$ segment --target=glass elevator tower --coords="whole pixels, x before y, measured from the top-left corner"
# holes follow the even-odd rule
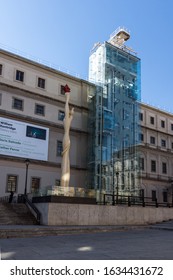
[[[88,164],[89,176],[88,184],[97,190],[101,193],[114,193],[118,192],[119,195],[139,195],[139,175],[140,171],[138,155],[138,146],[140,130],[138,123],[138,119],[140,95],[140,59],[136,56],[135,52],[124,44],[130,37],[129,31],[123,28],[119,28],[111,35],[109,40],[103,43],[97,43],[92,50],[89,61],[89,81],[96,84],[96,90],[94,94],[88,96],[89,108],[89,131],[90,135]]]

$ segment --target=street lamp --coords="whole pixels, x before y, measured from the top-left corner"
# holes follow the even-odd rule
[[[115,194],[114,181],[114,171],[113,173],[113,185],[112,183],[113,187],[113,196],[112,205],[115,205]]]
[[[172,193],[172,208],[173,206],[173,181],[171,181]]]
[[[116,204],[118,204],[118,190],[119,192],[118,187],[119,189],[118,182],[119,172],[116,172],[117,183],[116,196]]]
[[[30,161],[31,160],[27,159],[25,161],[26,166],[26,170],[25,181],[25,187],[24,194],[26,197],[27,193],[27,184],[28,172],[28,168]]]

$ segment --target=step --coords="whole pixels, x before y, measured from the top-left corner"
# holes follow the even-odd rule
[[[0,225],[9,224],[30,225],[37,224],[37,222],[35,218],[31,213],[25,204],[11,203],[13,204],[5,203],[0,203]]]
[[[80,227],[76,226],[72,227],[66,227],[54,228],[50,227],[45,228],[40,226],[40,227],[31,228],[25,229],[27,228],[13,229],[0,229],[0,238],[28,238],[33,237],[52,236],[65,235],[76,234],[87,233],[102,232],[119,231],[123,231],[135,229],[141,229],[141,227],[139,226],[113,226],[109,226],[93,227],[95,226],[89,227]],[[142,226],[142,228],[146,228],[146,226]]]

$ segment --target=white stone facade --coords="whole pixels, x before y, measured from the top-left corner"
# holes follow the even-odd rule
[[[36,187],[51,186],[58,185],[61,174],[61,156],[58,152],[58,143],[61,144],[63,137],[63,123],[60,117],[64,110],[65,98],[61,90],[61,86],[68,84],[71,90],[70,97],[70,107],[74,107],[75,113],[70,132],[71,136],[71,148],[70,152],[71,170],[71,178],[70,185],[74,187],[85,187],[87,172],[87,157],[88,137],[87,132],[88,110],[87,97],[88,93],[94,91],[95,87],[92,83],[79,79],[56,70],[5,51],[0,50],[0,117],[8,119],[40,126],[49,129],[48,157],[47,161],[31,160],[28,168],[27,191],[29,193]],[[156,196],[160,202],[172,202],[173,192],[173,115],[169,113],[142,103],[140,107],[141,128],[142,140],[140,146],[142,171],[141,182],[141,187],[144,191],[144,196]],[[24,193],[26,174],[26,169],[25,158],[8,156],[0,154],[0,196],[4,196],[9,194],[10,184],[16,184],[15,195]],[[39,78],[42,87],[38,86]],[[11,180],[8,186],[9,177]]]
[[[31,124],[41,126],[49,129],[48,157],[47,161],[31,160],[28,169],[27,191],[29,194],[34,187],[36,187],[55,185],[59,183],[61,172],[61,144],[63,137],[64,130],[61,118],[64,111],[65,97],[60,87],[68,84],[71,90],[70,95],[70,107],[74,107],[75,111],[75,115],[71,127],[71,148],[70,152],[71,166],[71,178],[70,185],[76,187],[83,187],[86,181],[87,151],[87,122],[88,118],[87,97],[87,93],[95,86],[88,82],[71,76],[35,62],[26,59],[8,52],[0,50],[0,63],[1,67],[0,78],[0,117],[3,118]],[[20,194],[24,193],[26,174],[26,169],[25,158],[17,157],[7,156],[0,154],[0,176],[1,180],[0,191],[0,196],[8,195],[10,188],[10,184],[16,184],[15,194]],[[39,84],[39,79],[41,79],[42,84]],[[58,149],[58,142],[60,146]]]
[[[168,200],[168,202],[172,203],[173,191],[173,116],[172,114],[150,106],[145,104],[141,104],[140,116],[141,122],[141,127],[142,139],[140,147],[141,158],[143,158],[143,164],[141,161],[142,169],[142,173],[141,186],[144,191],[144,196],[148,196],[151,197],[153,191],[153,195],[156,195],[157,199],[161,202]]]

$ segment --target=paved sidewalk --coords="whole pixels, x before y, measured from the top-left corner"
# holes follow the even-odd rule
[[[123,226],[125,225],[119,226],[45,226],[33,225],[29,226],[17,225],[10,225],[8,226],[0,226],[0,239],[7,238],[26,238],[40,236],[40,237],[47,236],[54,236],[70,234],[92,233],[99,232],[104,232],[121,231],[132,230],[141,228],[145,228],[145,226]]]
[[[56,260],[109,260],[113,259],[130,260],[138,259],[173,260],[173,233],[171,232],[173,229],[173,221],[155,225],[151,225],[146,228],[144,227],[136,227],[132,228],[128,227],[120,228],[116,227],[112,231],[111,227],[100,227],[103,231],[98,232],[91,231],[86,233],[83,231],[82,233],[74,232],[64,234],[56,236],[50,236],[26,238],[20,238],[0,239],[1,257],[4,260],[47,260],[51,259]],[[14,229],[20,229],[20,226],[13,226]],[[89,227],[81,227],[87,231]],[[33,226],[27,226],[27,228],[33,228]],[[71,227],[65,227],[66,229],[73,228]],[[1,226],[0,229],[6,228]],[[91,227],[89,228],[93,229],[96,227]]]
[[[173,231],[173,220],[165,222],[162,223],[159,223],[149,226],[149,228],[156,229],[165,230],[169,230]]]
[[[128,230],[140,229],[145,228],[154,229],[158,229],[169,230],[173,231],[173,220],[165,222],[164,222],[151,225],[127,225],[107,226],[86,226],[88,225],[82,226],[66,226],[68,225],[62,226],[54,226],[34,225],[0,225],[0,235],[2,231],[6,232],[15,231],[17,232],[26,231],[26,232],[30,230],[33,231],[40,230],[44,230],[48,232],[50,232],[53,230],[60,233],[63,232],[72,233],[70,234],[77,232],[107,232],[111,231]]]

